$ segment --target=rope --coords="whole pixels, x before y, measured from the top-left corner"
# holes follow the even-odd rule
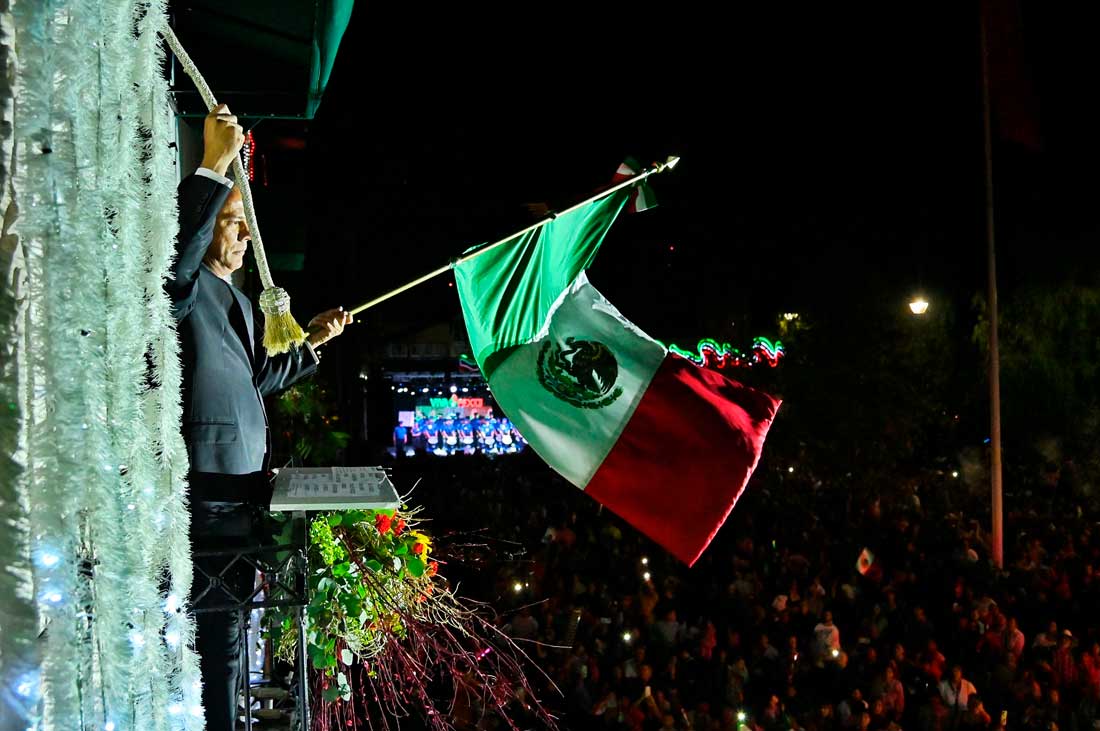
[[[234,157],[232,165],[236,184],[240,190],[246,221],[252,236],[252,245],[260,280],[264,290],[259,299],[261,308],[267,314],[281,314],[289,311],[289,297],[285,291],[275,286],[272,279],[255,213],[254,205],[247,174],[239,155]],[[217,106],[217,102],[211,90],[192,60],[180,43],[173,30],[167,24],[159,31],[179,61],[185,73],[191,78],[208,110],[212,110]]]

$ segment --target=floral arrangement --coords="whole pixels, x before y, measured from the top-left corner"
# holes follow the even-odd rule
[[[525,674],[528,656],[487,619],[488,607],[455,597],[432,557],[432,539],[420,529],[417,511],[397,510],[352,510],[314,515],[309,526],[309,603],[307,607],[307,652],[312,668],[313,727],[315,731],[380,726],[385,729],[415,709],[438,731],[477,722],[477,716],[494,713],[513,730],[520,715],[555,730],[554,717],[540,704]],[[265,617],[277,658],[291,663],[297,651],[298,637],[293,612],[274,608]]]

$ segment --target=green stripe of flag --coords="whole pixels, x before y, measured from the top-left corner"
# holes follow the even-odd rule
[[[487,379],[510,349],[531,341],[543,326],[553,304],[579,273],[588,268],[611,225],[631,195],[631,188],[625,188],[556,218],[538,229],[520,235],[491,251],[456,266],[455,276],[473,354]]]

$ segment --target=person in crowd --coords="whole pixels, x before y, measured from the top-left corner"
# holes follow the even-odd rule
[[[951,669],[950,676],[939,683],[939,691],[945,705],[951,714],[961,714],[968,706],[969,697],[977,692],[975,686],[968,680],[963,677],[963,671],[961,666],[955,664]]]
[[[1078,673],[1077,663],[1073,653],[1073,644],[1074,640],[1071,630],[1063,629],[1058,646],[1054,653],[1051,664],[1053,686],[1057,688],[1071,688],[1076,686]]]
[[[1002,644],[1004,651],[1012,655],[1015,659],[1018,662],[1026,646],[1026,639],[1024,633],[1018,628],[1018,624],[1015,617],[1008,617],[1006,623]]]
[[[889,663],[884,669],[884,680],[883,699],[887,715],[891,721],[900,721],[904,713],[905,707],[905,690],[897,675],[896,667]]]
[[[840,725],[843,729],[851,729],[857,726],[861,715],[865,712],[869,710],[869,705],[863,697],[862,691],[858,687],[854,687],[851,691],[849,697],[841,701],[837,706],[837,715]]]
[[[1088,650],[1082,655],[1080,671],[1081,689],[1084,694],[1100,698],[1100,642],[1093,641]]]
[[[510,637],[526,640],[533,639],[537,636],[539,629],[539,623],[537,619],[533,617],[531,612],[530,607],[525,607],[520,610],[519,615],[510,623]]]
[[[986,710],[981,699],[976,693],[968,697],[967,705],[967,709],[959,723],[959,727],[965,731],[984,731],[989,728],[992,722],[992,718]]]
[[[825,610],[823,620],[814,627],[815,645],[815,655],[819,663],[826,660],[830,660],[835,657],[834,652],[839,654],[841,645],[839,628],[833,623],[833,614],[831,610]]]

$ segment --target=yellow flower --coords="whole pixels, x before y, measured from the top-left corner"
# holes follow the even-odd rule
[[[418,555],[422,558],[426,558],[431,550],[431,539],[426,535],[418,531],[411,531],[410,534],[415,540],[416,544],[424,545],[423,551],[418,551],[414,550],[413,553]]]

